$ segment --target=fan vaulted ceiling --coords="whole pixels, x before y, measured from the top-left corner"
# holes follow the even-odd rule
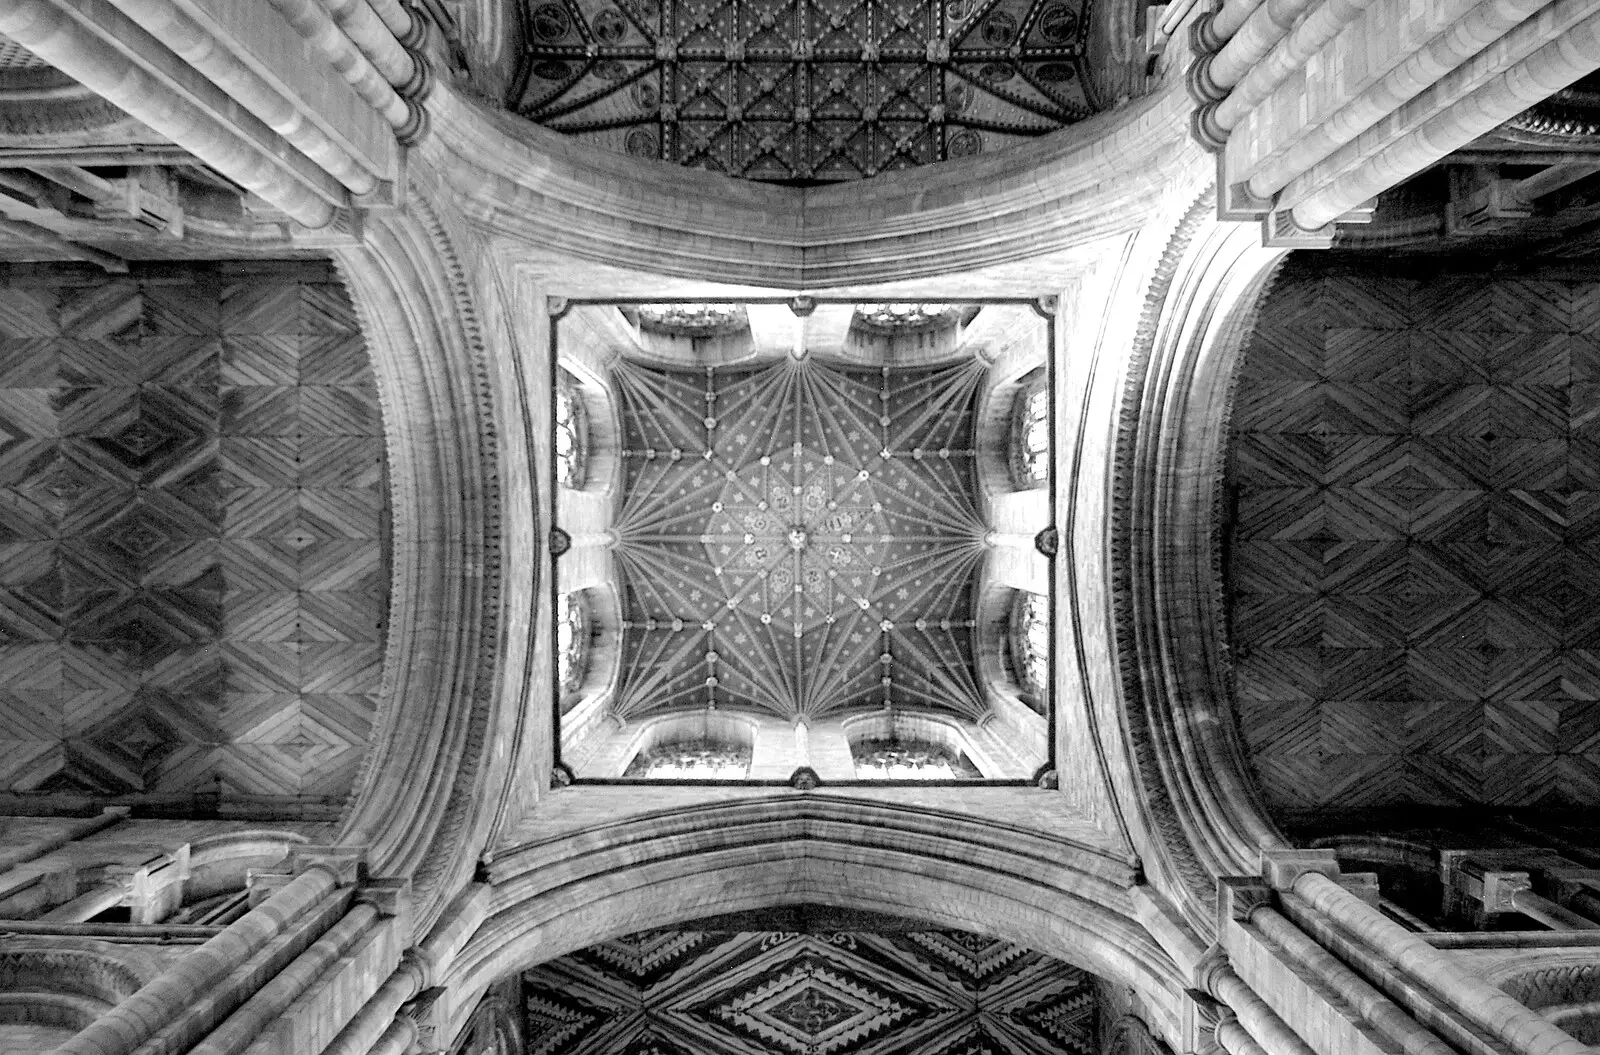
[[[1047,1052],[1086,1053],[1096,1050],[1096,1002],[1092,978],[1067,965],[997,939],[962,932],[914,931],[892,933],[656,931],[605,942],[538,967],[524,974],[527,1050],[534,1055],[976,1055],[1042,1055]]]
[[[974,410],[986,371],[976,359],[938,368],[867,370],[787,357],[764,367],[678,371],[625,362],[613,371],[623,426],[624,493],[614,529],[624,617],[623,671],[615,713],[626,720],[655,711],[712,705],[769,713],[789,721],[890,704],[977,720],[987,707],[972,661],[972,596],[985,551],[986,529],[975,507]]]
[[[765,181],[834,181],[974,154],[1061,128],[1094,112],[1084,77],[1086,10],[1080,0],[523,0],[525,51],[509,105],[531,119],[614,150]]]

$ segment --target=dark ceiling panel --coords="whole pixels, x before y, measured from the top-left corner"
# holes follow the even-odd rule
[[[350,302],[326,265],[203,265],[150,268],[112,281],[97,272],[31,265],[0,282],[0,691],[0,784],[7,792],[71,804],[85,797],[193,809],[198,801],[225,811],[339,808],[351,788],[376,712],[387,606],[386,499],[381,421],[367,354]]]
[[[714,704],[769,713],[791,720],[894,704],[976,720],[987,707],[972,659],[972,594],[986,551],[986,528],[976,512],[973,411],[986,371],[976,360],[936,369],[856,370],[788,358],[765,367],[677,373],[627,362],[614,371],[623,424],[624,484],[614,555],[623,588],[623,674],[616,710],[624,718]]]
[[[1370,274],[1330,261],[1300,261],[1287,269],[1268,297],[1246,352],[1236,400],[1228,481],[1237,497],[1229,582],[1238,708],[1247,746],[1268,799],[1291,819],[1317,811],[1432,806],[1592,807],[1600,801],[1600,524],[1594,514],[1600,487],[1600,285],[1489,274]]]
[[[962,932],[908,931],[889,934],[839,933],[656,931],[602,943],[524,973],[524,991],[529,1055],[996,1055],[1092,1052],[1095,1048],[1097,1006],[1092,979],[1073,967],[999,940]]]
[[[534,121],[618,151],[759,180],[836,181],[983,152],[1081,120],[1094,112],[1083,87],[1086,10],[1082,0],[551,0],[523,0],[525,50],[510,105]]]

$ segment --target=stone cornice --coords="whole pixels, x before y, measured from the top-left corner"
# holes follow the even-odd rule
[[[521,244],[532,265],[550,273],[553,292],[569,295],[615,292],[589,288],[585,267],[556,267],[563,260],[657,275],[771,288],[816,290],[889,280],[901,281],[1012,267],[1010,292],[1057,293],[1061,277],[1037,266],[1017,267],[1139,226],[1173,180],[1201,155],[1182,127],[1188,104],[1180,86],[1169,85],[1142,99],[1039,140],[989,156],[884,175],[843,187],[796,189],[761,185],[593,149],[504,113],[491,112],[443,89],[429,100],[435,132],[419,151],[438,162],[464,216],[494,236]]]

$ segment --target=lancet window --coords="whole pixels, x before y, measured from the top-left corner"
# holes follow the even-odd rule
[[[957,313],[959,309],[954,305],[942,303],[871,303],[856,305],[856,319],[868,328],[883,331],[899,331],[927,329],[941,325]]]
[[[561,370],[558,374],[554,401],[556,478],[559,485],[575,489],[584,485],[588,440],[587,422],[581,398],[570,376]]]
[[[957,751],[945,745],[922,740],[896,739],[861,740],[851,746],[856,778],[864,780],[906,780],[981,779],[981,774],[973,764]]]
[[[587,670],[590,630],[590,622],[587,606],[581,594],[563,592],[557,595],[556,616],[558,681],[561,695],[576,691],[582,684]]]
[[[1048,696],[1050,619],[1048,599],[1045,595],[1028,591],[1019,591],[1011,615],[1010,646],[1014,670],[1025,697],[1033,708],[1043,713]]]
[[[661,303],[639,305],[636,310],[641,327],[649,330],[681,337],[714,337],[736,332],[748,326],[747,312],[743,305],[714,303]]]
[[[706,739],[698,739],[660,745],[639,753],[629,765],[623,776],[658,779],[744,779],[748,774],[752,754],[748,747]]]
[[[1025,388],[1019,396],[1013,419],[1010,444],[1010,459],[1013,484],[1021,490],[1045,485],[1049,471],[1050,439],[1048,394],[1042,380]]]

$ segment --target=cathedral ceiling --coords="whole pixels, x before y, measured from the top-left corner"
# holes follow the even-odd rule
[[[24,265],[0,277],[0,736],[0,786],[7,792],[69,804],[81,797],[193,808],[197,799],[228,810],[340,807],[349,792],[374,721],[387,607],[387,509],[380,413],[367,355],[349,299],[325,265],[207,265],[149,268],[115,281],[96,271]]]
[[[1600,403],[1600,285],[1504,276],[1364,274],[1323,260],[1293,260],[1268,296],[1245,354],[1234,413],[1229,482],[1237,497],[1229,581],[1239,716],[1261,786],[1282,816],[1315,810],[1422,805],[1593,806],[1600,801]]]
[[[1092,978],[1065,964],[998,940],[963,932],[911,931],[893,933],[656,931],[602,943],[524,973],[527,1049],[530,1055],[890,1055],[1036,1055],[1095,1051],[1096,1007]]]
[[[524,51],[510,106],[530,119],[609,149],[758,180],[811,182],[846,180],[991,150],[1071,124],[1095,112],[1086,83],[1087,0],[522,0]]]
[[[868,370],[785,357],[764,367],[673,371],[624,361],[613,373],[623,427],[624,480],[614,557],[623,589],[623,666],[616,713],[623,718],[710,705],[767,713],[788,720],[894,705],[976,720],[987,708],[973,662],[973,594],[986,549],[975,501],[974,410],[987,370],[976,358],[938,368]]]

